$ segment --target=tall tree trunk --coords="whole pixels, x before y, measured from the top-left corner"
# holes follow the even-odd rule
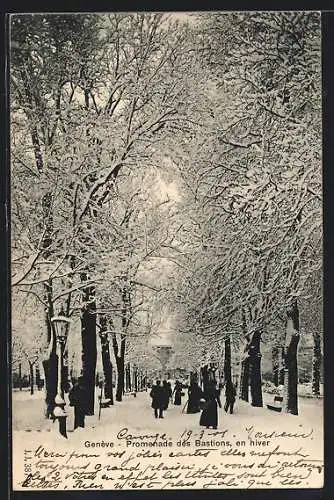
[[[319,333],[315,332],[313,335],[313,347],[312,370],[312,394],[318,396],[320,395],[320,382],[321,376],[320,378],[321,370],[321,338]]]
[[[299,312],[296,298],[287,308],[286,312],[287,316],[286,331],[285,360],[285,379],[284,383],[285,389],[285,396],[283,406],[285,412],[298,415],[298,397],[297,393],[298,383],[298,374],[297,353],[300,336],[299,327]]]
[[[29,359],[28,361],[29,365],[30,383],[30,394],[33,395],[34,393],[34,362],[31,362]]]
[[[122,399],[124,392],[124,359],[122,360],[121,358],[117,358],[116,362],[117,372],[117,378],[116,397],[116,401],[120,402]]]
[[[279,355],[279,347],[277,346],[273,346],[272,349],[272,368],[273,378],[273,382],[276,387],[278,387],[279,383],[279,372],[280,368]]]
[[[81,325],[82,353],[82,373],[84,384],[86,388],[86,393],[87,407],[85,411],[86,415],[94,415],[95,397],[95,378],[97,354],[96,318],[95,286],[87,286],[84,290],[84,306],[82,310]],[[82,275],[82,279],[84,282],[87,278],[86,274]]]
[[[139,388],[138,379],[138,368],[135,366],[134,365],[133,372],[133,378],[134,392],[138,392]]]
[[[240,398],[244,401],[248,402],[249,400],[249,382],[250,370],[249,357],[248,353],[245,353],[241,366],[240,388]]]
[[[45,415],[48,419],[53,413],[55,402],[54,402],[57,391],[57,366],[56,343],[56,339],[53,325],[52,324],[51,319],[54,315],[53,298],[53,283],[51,278],[44,283],[44,294],[46,306],[45,309],[45,322],[48,346],[46,356],[42,363],[44,368],[45,388],[45,402],[46,404]],[[43,212],[45,224],[45,232],[43,242],[43,255],[47,261],[53,252],[50,249],[52,244],[53,226],[52,195],[49,191],[43,196],[42,203]],[[43,166],[42,164],[41,169],[42,171]]]
[[[70,321],[66,325],[66,331],[65,335],[66,337],[66,341],[62,349],[63,364],[62,371],[62,389],[64,393],[69,393],[71,386],[70,369],[70,365],[68,345],[67,341],[70,331]],[[66,299],[66,304],[65,311],[61,311],[61,314],[64,314],[68,318],[70,317],[71,309],[71,300],[73,294],[69,293]],[[71,267],[74,262],[74,258],[75,257],[71,256],[70,263]],[[67,286],[71,286],[70,282]]]
[[[45,417],[48,418],[52,415],[55,405],[55,399],[57,392],[57,365],[56,342],[56,338],[54,330],[49,319],[49,314],[46,314],[45,318],[46,320],[48,331],[50,335],[49,347],[45,359],[43,359],[42,363],[44,371],[45,385],[45,401],[46,405],[45,412]]]
[[[129,362],[127,366],[128,372],[128,389],[130,393],[132,390],[132,386],[131,369],[131,365]]]
[[[231,342],[230,337],[229,337],[225,339],[224,344],[224,378],[225,384],[231,382],[232,380],[231,365]]]
[[[40,371],[39,366],[36,365],[35,371],[36,377],[36,385],[38,390],[42,389],[41,388],[41,382]]]
[[[119,348],[115,332],[112,337],[114,353],[116,361],[117,371],[117,377],[116,400],[118,401],[122,401],[122,397],[124,393],[125,360],[126,334],[127,328],[129,324],[130,311],[131,307],[130,300],[130,295],[128,291],[124,285],[121,296],[122,300],[122,330],[124,334],[122,333],[120,337],[120,348]]]
[[[122,397],[124,392],[124,382],[125,368],[124,370],[125,347],[126,337],[121,334],[120,349],[119,348],[115,332],[112,335],[112,340],[114,353],[116,362],[117,374],[116,397],[116,401],[122,401]]]
[[[112,383],[113,369],[110,356],[110,348],[108,334],[103,334],[107,329],[107,321],[104,315],[100,315],[100,320],[101,330],[100,335],[101,345],[102,363],[104,375],[104,390],[105,398],[111,400],[111,404],[114,404],[113,397],[113,387]]]
[[[20,361],[19,366],[19,390],[22,391],[22,365]]]
[[[250,375],[251,403],[252,406],[257,407],[263,407],[262,390],[261,367],[261,354],[260,350],[261,330],[257,329],[252,335],[249,345],[249,353]]]
[[[246,313],[245,307],[241,307],[241,318],[242,332],[244,336],[245,344],[241,364],[240,383],[239,392],[240,398],[244,401],[249,402],[249,387],[250,367],[249,354],[248,350],[249,342],[250,341],[249,336],[247,332],[247,328]]]
[[[62,370],[62,390],[65,394],[69,392],[70,383],[69,385],[69,375],[68,356],[68,352],[67,347],[65,344],[62,348],[62,357],[63,361]]]
[[[129,390],[129,377],[128,368],[128,364],[126,364],[125,369],[125,392],[128,392]]]
[[[203,389],[203,391],[206,391],[208,389],[210,380],[209,378],[209,374],[208,365],[206,365],[201,368],[201,374]]]
[[[279,352],[279,385],[284,385],[285,375],[285,351],[284,347],[282,347]]]

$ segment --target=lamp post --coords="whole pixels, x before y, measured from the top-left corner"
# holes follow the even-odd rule
[[[50,319],[55,328],[56,340],[57,364],[57,393],[55,399],[55,406],[53,412],[54,417],[59,420],[59,431],[63,436],[67,438],[66,429],[66,420],[67,414],[65,410],[65,406],[66,404],[63,395],[62,381],[63,363],[63,353],[67,338],[68,328],[68,324],[70,323],[70,319],[64,315],[63,309],[61,309],[60,314]]]

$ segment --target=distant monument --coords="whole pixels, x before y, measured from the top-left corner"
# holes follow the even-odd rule
[[[172,353],[172,347],[168,345],[154,345],[153,348],[156,354],[156,355],[160,362],[162,367],[162,375],[164,375],[166,371],[167,364],[169,360]]]

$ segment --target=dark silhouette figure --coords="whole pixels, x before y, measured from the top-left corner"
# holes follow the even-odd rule
[[[173,394],[175,394],[174,401],[174,405],[181,405],[182,387],[183,389],[182,383],[178,381],[176,381],[172,395]]]
[[[171,386],[171,382],[167,382],[168,390],[168,396],[170,401],[172,401],[172,391],[173,393]]]
[[[193,413],[198,413],[200,410],[200,399],[202,398],[203,394],[202,390],[201,389],[198,384],[194,381],[192,381],[188,389],[188,399],[187,412],[188,414]]]
[[[152,388],[150,394],[151,399],[152,397],[152,402],[151,406],[154,410],[155,419],[156,418],[164,418],[163,415],[163,411],[166,404],[166,394],[164,388],[159,384],[161,384],[160,380],[157,380],[155,385]]]
[[[224,408],[225,412],[228,412],[228,408],[230,410],[230,414],[233,414],[233,408],[235,403],[236,395],[236,391],[235,387],[231,381],[226,382],[225,395],[225,399],[226,397]]]
[[[168,409],[170,397],[171,388],[168,385],[167,381],[165,379],[162,386],[164,402],[163,409],[164,411]]]
[[[201,426],[205,426],[206,428],[213,427],[213,429],[216,429],[218,424],[218,405],[220,408],[222,407],[220,399],[219,392],[216,388],[216,384],[213,380],[204,392],[204,398],[206,401],[205,406],[203,410],[200,418],[200,422],[199,422]]]
[[[70,405],[74,407],[74,430],[79,427],[85,428],[85,416],[87,405],[87,398],[86,396],[87,392],[83,382],[83,378],[79,377],[78,381],[75,382],[72,388],[69,393],[69,397]]]

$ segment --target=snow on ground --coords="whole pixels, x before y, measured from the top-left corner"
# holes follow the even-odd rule
[[[156,421],[153,417],[153,411],[150,406],[151,400],[147,392],[137,393],[136,399],[131,395],[125,395],[122,402],[115,402],[114,406],[101,410],[101,420],[98,419],[98,402],[96,401],[95,415],[91,417],[86,417],[86,428],[98,430],[99,427],[109,425],[122,425],[123,422],[138,430],[150,427],[164,426],[182,429],[185,425],[190,428],[198,428],[199,414],[189,415],[181,412],[186,400],[185,396],[181,407],[171,404],[167,410],[165,419]],[[310,425],[320,431],[322,430],[323,414],[323,400],[315,398],[299,398],[299,416],[288,415],[271,411],[266,408],[266,404],[273,400],[273,396],[264,393],[264,408],[256,408],[238,399],[236,403],[234,414],[230,416],[220,409],[220,426],[230,426],[234,427],[252,421],[263,422],[269,425],[281,425],[282,421],[291,421],[291,425]],[[23,430],[28,431],[51,430],[56,426],[51,420],[45,420],[43,413],[44,403],[43,405],[44,391],[38,391],[32,396],[27,392],[13,392],[12,407],[12,419],[13,431]],[[73,409],[67,404],[67,410],[69,415],[68,422],[68,429],[73,429]]]
[[[99,421],[97,404],[95,415],[86,418],[86,428],[73,431],[73,409],[67,405],[69,416],[67,420],[68,440],[58,434],[58,424],[43,418],[43,391],[31,396],[27,393],[15,393],[13,397],[13,440],[14,486],[21,488],[18,484],[24,476],[23,471],[24,450],[35,451],[40,445],[49,450],[68,453],[73,449],[84,453],[97,451],[85,443],[114,442],[118,450],[125,449],[126,457],[135,452],[143,452],[142,448],[127,448],[124,439],[119,439],[118,434],[121,429],[128,428],[123,432],[135,436],[165,434],[173,443],[172,450],[181,451],[196,449],[195,440],[199,438],[206,441],[211,439],[228,440],[232,443],[229,448],[241,451],[245,450],[245,458],[223,456],[228,454],[228,448],[215,448],[207,458],[195,458],[183,457],[171,459],[164,449],[161,460],[168,464],[171,460],[178,463],[191,464],[190,460],[194,460],[194,467],[214,467],[215,462],[222,467],[227,467],[226,460],[247,464],[251,459],[251,450],[263,451],[284,450],[284,456],[272,456],[273,470],[256,469],[256,474],[265,474],[265,479],[235,479],[238,483],[229,484],[225,481],[212,480],[212,486],[205,486],[207,479],[197,479],[196,485],[186,486],[182,483],[173,483],[162,478],[153,488],[167,488],[238,487],[252,487],[256,488],[269,487],[322,487],[322,470],[316,468],[323,458],[322,400],[299,398],[300,415],[296,416],[274,412],[265,408],[254,408],[242,401],[237,401],[234,415],[226,414],[222,408],[219,412],[219,423],[217,431],[204,429],[202,436],[199,421],[200,414],[190,414],[182,413],[185,397],[182,406],[170,405],[163,419],[155,419],[150,405],[151,401],[148,392],[138,393],[136,398],[127,394],[121,402],[103,410]],[[304,455],[310,462],[310,473],[295,466]],[[176,442],[186,436],[190,436],[191,448],[176,448]],[[261,445],[252,448],[250,440],[268,441],[265,446]],[[80,487],[65,482],[57,488],[62,489],[66,483],[66,488],[75,489]],[[109,481],[101,487],[108,489],[115,489],[115,483]],[[273,472],[278,470],[280,463],[286,464],[284,469],[275,476]],[[104,458],[97,458],[100,462],[107,463],[106,451],[103,450]],[[123,489],[134,488],[129,479]],[[272,395],[264,395],[264,403],[272,399]],[[238,445],[238,440],[247,443]],[[275,431],[280,437],[271,435]],[[160,459],[154,459],[153,463],[158,463]],[[256,457],[256,467],[260,457]],[[146,465],[147,459],[141,461]],[[268,480],[267,474],[272,474]],[[282,435],[282,431],[289,435]]]

